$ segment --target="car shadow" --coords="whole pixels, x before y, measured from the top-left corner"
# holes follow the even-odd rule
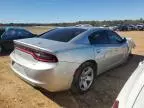
[[[102,74],[96,78],[96,81],[92,89],[88,92],[82,95],[77,95],[73,94],[69,91],[59,92],[55,93],[51,93],[45,90],[41,89],[39,89],[41,92],[43,94],[61,106],[65,108],[103,108],[109,108],[112,106],[113,102],[117,96],[123,86],[127,80],[133,72],[137,67],[139,63],[139,62],[143,60],[144,56],[134,54],[127,62],[117,67],[106,72]]]
[[[9,49],[5,50],[7,49],[2,49],[4,50],[0,53],[0,57],[3,56],[9,56],[14,49],[13,50],[13,46],[10,47],[9,45]]]
[[[0,53],[0,57],[5,56],[9,56],[10,55],[12,51],[10,50],[8,51],[4,51]]]

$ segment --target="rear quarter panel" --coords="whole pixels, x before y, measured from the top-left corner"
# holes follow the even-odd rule
[[[83,47],[70,49],[57,52],[56,54],[58,58],[59,61],[74,62],[78,63],[82,63],[88,60],[94,60],[94,51],[92,46],[88,45]]]

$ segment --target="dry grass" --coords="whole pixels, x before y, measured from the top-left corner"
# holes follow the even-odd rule
[[[143,45],[144,41],[144,32],[142,31],[134,31],[136,32],[132,31],[130,32],[121,32],[120,34],[127,37],[131,37],[135,42],[137,47],[136,48],[134,51],[134,53],[141,54],[143,54],[144,56],[144,43]]]
[[[143,59],[144,49],[144,32],[139,32],[133,31],[135,32],[120,32],[120,34],[125,36],[132,37],[136,43],[137,46],[133,53],[135,54],[127,63],[109,71],[105,73],[98,77],[96,82],[92,90],[91,90],[87,93],[83,95],[72,95],[69,91],[57,93],[41,92],[40,91],[35,89],[20,79],[14,74],[10,68],[9,64],[10,60],[8,56],[4,56],[0,58],[0,108],[56,108],[62,106],[62,107],[71,108],[110,108],[114,100],[122,87],[128,78],[135,69],[140,61]],[[27,28],[30,30],[35,33],[41,33],[47,31],[47,29],[51,29],[49,28],[38,27],[35,27],[31,28]]]

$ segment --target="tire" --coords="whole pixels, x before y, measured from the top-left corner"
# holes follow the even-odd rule
[[[3,46],[3,51],[7,53],[8,53],[14,50],[14,46],[13,41],[5,41],[4,43],[3,41],[2,48]]]
[[[0,53],[4,52],[3,51],[3,47],[4,46],[0,45]]]
[[[132,52],[130,50],[130,52],[128,56],[128,60],[132,58],[133,56]]]
[[[82,94],[88,91],[92,86],[94,82],[96,74],[96,65],[93,64],[95,63],[87,62],[83,64],[76,70],[76,71],[74,75],[74,76],[71,88],[72,93],[81,94]]]

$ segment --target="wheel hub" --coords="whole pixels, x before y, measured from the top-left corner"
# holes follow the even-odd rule
[[[94,73],[92,72],[94,72],[92,68],[90,67],[86,67],[88,68],[85,68],[81,74],[80,79],[79,85],[81,90],[85,91],[85,90],[89,89],[89,88],[91,85],[93,81],[94,77]]]

